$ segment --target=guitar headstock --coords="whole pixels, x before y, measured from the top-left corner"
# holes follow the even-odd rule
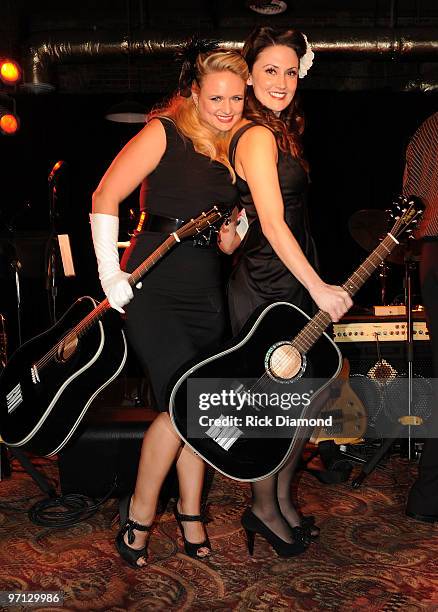
[[[201,233],[206,229],[214,225],[218,221],[226,218],[229,214],[229,210],[221,210],[215,205],[210,211],[202,212],[196,219],[191,219],[175,232],[180,239],[191,237]]]
[[[392,221],[395,221],[392,228],[388,232],[397,239],[404,234],[411,234],[415,228],[423,213],[425,207],[421,199],[415,196],[399,196],[390,210],[390,217]]]

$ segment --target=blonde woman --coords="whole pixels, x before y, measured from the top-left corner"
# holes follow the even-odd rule
[[[227,158],[228,134],[241,118],[247,77],[247,66],[239,53],[214,49],[194,56],[193,47],[188,50],[180,79],[180,89],[167,106],[155,111],[144,129],[132,139],[116,158],[103,178],[93,197],[92,232],[101,283],[112,307],[120,311],[126,306],[128,338],[150,378],[159,414],[145,433],[134,494],[121,502],[120,511],[121,528],[116,539],[116,546],[123,559],[135,568],[146,565],[148,533],[153,522],[162,482],[176,458],[180,495],[176,508],[176,517],[182,533],[186,554],[201,558],[211,554],[200,511],[201,492],[204,478],[204,464],[188,447],[183,447],[170,422],[166,392],[170,377],[185,362],[210,345],[221,340],[225,330],[225,312],[219,256],[212,240],[206,246],[189,240],[170,253],[145,278],[141,289],[133,293],[126,278],[166,237],[186,220],[211,207],[214,202],[230,207],[237,199],[234,173]],[[118,260],[116,244],[118,233],[118,206],[141,182],[148,215],[146,224],[133,240],[123,259],[121,271]]]

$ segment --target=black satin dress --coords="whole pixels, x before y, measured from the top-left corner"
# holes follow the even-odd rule
[[[262,232],[259,219],[246,181],[237,176],[237,185],[240,196],[240,202],[248,217],[249,229],[236,255],[237,260],[229,281],[228,290],[229,309],[233,334],[237,334],[255,310],[276,301],[286,301],[294,304],[310,314],[312,309],[312,301],[307,291],[302,285],[283,264]],[[316,256],[314,244],[309,231],[307,204],[308,178],[306,172],[296,158],[279,150],[277,166],[281,191],[283,199],[285,220],[310,263],[315,266]],[[230,159],[233,164],[238,141],[241,135],[256,124],[250,123],[237,130],[230,143]]]
[[[189,238],[173,248],[144,278],[140,290],[134,289],[134,299],[124,308],[127,314],[126,329],[128,338],[150,380],[158,411],[168,410],[169,383],[178,369],[198,354],[222,342],[228,329],[221,256],[215,243],[208,247],[197,247]],[[167,143],[166,150],[158,166],[147,178],[142,186],[145,206],[149,212],[166,217],[188,220],[211,208],[214,204],[232,208],[239,198],[228,169],[224,165],[196,152],[191,141],[180,134],[172,120],[160,118],[165,130]],[[122,269],[131,272],[168,237],[167,233],[144,231],[134,237],[122,260]]]

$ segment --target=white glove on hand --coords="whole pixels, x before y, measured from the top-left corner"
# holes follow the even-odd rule
[[[90,215],[93,243],[98,265],[99,278],[104,292],[111,307],[121,313],[124,313],[123,307],[133,298],[133,291],[128,281],[130,274],[123,272],[120,268],[119,257],[117,245],[119,226],[119,218],[113,215],[101,213],[94,213]]]

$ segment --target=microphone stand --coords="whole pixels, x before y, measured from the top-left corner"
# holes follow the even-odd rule
[[[415,263],[410,250],[407,250],[405,256],[405,299],[407,319],[407,339],[406,343],[408,372],[408,395],[407,400],[408,430],[408,460],[411,461],[412,451],[411,429],[412,425],[411,422],[413,403],[413,367],[414,353],[413,330],[412,299],[412,279],[411,274],[415,267]]]
[[[379,267],[380,268],[379,272],[380,284],[380,297],[382,306],[387,304],[387,297],[386,292],[388,272],[388,265],[384,262],[382,262]]]
[[[11,266],[14,271],[16,292],[17,314],[17,329],[18,343],[18,347],[20,347],[22,343],[21,318],[22,318],[21,303],[20,280],[20,276],[21,264],[17,257],[11,262]]]
[[[56,311],[56,300],[58,292],[57,283],[57,242],[56,231],[57,205],[57,188],[56,181],[58,174],[64,163],[63,161],[57,161],[50,173],[48,178],[49,200],[49,216],[51,227],[48,245],[48,254],[47,259],[48,263],[47,274],[46,288],[49,294],[49,313],[52,324],[55,324],[57,320]]]
[[[408,460],[410,461],[412,457],[411,427],[422,423],[421,419],[418,423],[416,417],[413,413],[413,356],[414,352],[413,331],[412,300],[412,278],[411,273],[415,265],[414,259],[410,250],[406,250],[404,258],[405,262],[405,277],[404,281],[405,295],[405,302],[407,318],[407,339],[406,343],[408,372],[408,383],[407,412],[398,419],[390,436],[383,441],[381,446],[375,453],[366,463],[357,477],[351,483],[353,488],[358,488],[369,474],[375,469],[380,461],[390,449],[396,440],[401,436],[403,431],[406,426],[408,427]]]

